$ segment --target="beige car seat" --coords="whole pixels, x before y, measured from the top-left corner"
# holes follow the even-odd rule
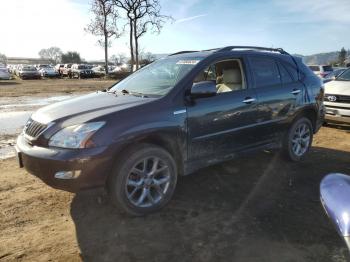
[[[240,90],[243,88],[242,83],[242,78],[241,74],[240,69],[225,69],[227,70],[223,70],[223,83],[217,85],[217,91],[218,93],[229,92],[233,91]]]

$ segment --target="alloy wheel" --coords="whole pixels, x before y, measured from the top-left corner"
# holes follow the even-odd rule
[[[170,172],[169,168],[161,158],[155,157],[147,157],[136,163],[131,169],[127,177],[126,182],[125,189],[126,195],[128,199],[134,206],[139,207],[149,207],[153,206],[157,204],[164,198],[168,191],[171,180]]]
[[[292,149],[294,154],[299,157],[305,154],[307,151],[309,147],[311,138],[311,131],[308,125],[304,123],[301,123],[301,124],[297,126],[294,132],[292,139]]]

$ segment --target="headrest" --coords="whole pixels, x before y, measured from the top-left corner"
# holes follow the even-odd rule
[[[225,69],[227,70],[223,70],[223,83],[230,84],[237,84],[242,82],[241,73],[239,69]]]

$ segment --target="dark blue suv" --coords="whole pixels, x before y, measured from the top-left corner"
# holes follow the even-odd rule
[[[206,166],[230,159],[244,152],[263,149],[282,148],[286,157],[293,161],[298,161],[306,154],[312,143],[313,134],[318,131],[324,119],[323,94],[323,84],[301,60],[280,49],[240,46],[230,46],[206,51],[184,51],[167,56],[139,70],[107,90],[86,95],[42,108],[32,115],[18,139],[16,148],[20,165],[53,187],[74,192],[82,189],[100,186],[106,186],[113,202],[130,214],[143,215],[160,209],[172,198],[178,175],[186,175]]]

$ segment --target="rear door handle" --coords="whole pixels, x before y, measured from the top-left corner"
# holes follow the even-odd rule
[[[257,100],[255,98],[247,97],[248,98],[244,98],[246,99],[241,102],[248,104],[255,102]]]
[[[290,93],[296,95],[300,93],[302,91],[299,89],[295,89]]]

